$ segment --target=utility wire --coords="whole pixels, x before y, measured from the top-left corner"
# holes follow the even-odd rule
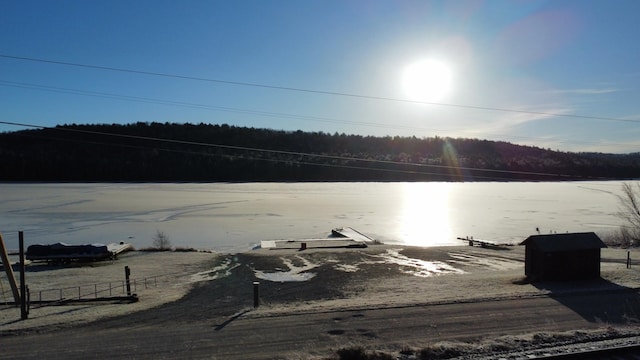
[[[0,53],[0,58],[68,66],[110,71],[136,74],[178,79],[191,80],[205,82],[261,88],[277,90],[289,91],[337,96],[382,101],[423,104],[468,109],[514,113],[560,117],[625,122],[640,123],[640,120],[634,119],[626,119],[570,114],[555,113],[521,110],[482,106],[420,101],[397,98],[348,93],[300,88],[245,82],[233,81],[200,77],[174,74],[147,71],[96,65],[58,61],[46,59],[18,56]]]
[[[238,159],[277,163],[287,163],[299,165],[356,170],[361,170],[381,172],[437,176],[440,178],[448,178],[451,174],[433,172],[410,170],[375,168],[366,167],[354,165],[350,165],[326,163],[316,163],[307,161],[286,159],[268,158],[264,158],[252,156],[242,156],[227,154],[214,154],[185,150],[181,150],[162,148],[153,148],[160,151],[202,156],[221,157],[231,159]],[[146,146],[117,144],[93,141],[63,139],[59,137],[54,140],[76,142],[88,144],[99,145],[115,146],[138,149],[150,149]],[[495,181],[505,180],[505,177],[495,177],[489,176],[475,175],[472,177],[476,180]],[[401,165],[415,165],[395,162],[390,163]]]
[[[46,85],[0,80],[0,86],[4,86],[60,93],[104,98],[128,101],[185,107],[217,111],[229,112],[281,118],[309,120],[342,124],[347,123],[355,125],[397,129],[421,130],[436,131],[428,129],[416,127],[384,124],[369,122],[354,121],[332,118],[307,115],[292,114],[228,107],[195,103],[143,97],[91,91],[70,88],[46,86]]]
[[[192,108],[233,113],[248,114],[267,117],[272,117],[286,119],[298,119],[330,123],[347,124],[351,124],[359,126],[426,131],[440,134],[449,132],[454,130],[430,129],[419,127],[394,124],[384,124],[372,122],[357,121],[315,116],[284,113],[220,106],[187,102],[126,95],[61,87],[56,87],[38,84],[0,80],[0,86],[14,87],[42,91],[102,98],[126,101]],[[510,136],[514,138],[532,141],[540,140],[538,138],[522,136]],[[564,143],[583,144],[595,144],[594,142],[580,141],[563,141]],[[503,136],[499,134],[484,134],[496,137]],[[617,143],[618,146],[626,143]],[[630,142],[625,144],[632,145]]]

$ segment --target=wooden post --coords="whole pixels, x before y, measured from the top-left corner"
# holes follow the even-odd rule
[[[25,277],[25,264],[24,241],[24,235],[23,231],[19,231],[19,246],[20,268],[20,280],[21,288],[20,286],[21,310],[21,319],[25,321],[28,317],[27,302],[27,291]]]
[[[630,250],[629,252],[628,250],[627,255],[627,268],[628,270],[631,266]]]
[[[129,266],[125,266],[125,276],[126,288],[127,296],[131,296],[131,292],[130,277],[130,270]]]
[[[28,286],[29,285],[25,286],[26,292],[26,304],[25,315],[27,318],[30,310],[30,291]]]
[[[2,258],[3,266],[7,275],[13,294],[16,306],[19,306],[20,302],[20,296],[17,284],[11,264],[9,259],[7,250],[3,239],[0,233],[0,257]]]
[[[253,302],[254,308],[257,308],[259,305],[259,282],[255,281],[253,283],[253,295],[254,297]]]

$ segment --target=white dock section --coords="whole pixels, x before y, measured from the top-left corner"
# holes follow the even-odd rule
[[[130,244],[120,242],[122,243],[111,243],[107,245],[107,247],[108,251],[113,255],[111,256],[116,256],[119,254],[124,252],[133,250],[133,246]]]
[[[260,249],[297,249],[301,250],[317,248],[362,248],[367,247],[366,243],[349,238],[323,238],[319,239],[306,239],[284,240],[267,240],[261,241]]]
[[[375,240],[367,236],[352,228],[338,228],[331,231],[331,236],[326,238],[294,239],[296,240],[265,240],[261,241],[260,248],[265,249],[297,249],[302,250],[314,248],[363,248],[375,243]]]
[[[368,236],[350,227],[346,227],[342,228],[337,228],[332,230],[332,235],[334,236],[348,238],[352,239],[355,241],[359,241],[372,244],[375,243],[375,240]]]

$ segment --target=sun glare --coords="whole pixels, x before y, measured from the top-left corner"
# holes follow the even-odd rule
[[[452,237],[450,220],[449,197],[451,187],[449,183],[439,183],[432,182],[428,183],[405,183],[403,187],[404,195],[402,199],[403,209],[402,220],[398,230],[399,234],[405,244],[419,246],[433,246],[438,244],[447,243]]]
[[[407,67],[403,74],[403,87],[405,92],[409,99],[415,101],[436,102],[442,100],[450,93],[452,86],[452,72],[450,66],[444,62],[434,59],[427,59],[412,64]]]

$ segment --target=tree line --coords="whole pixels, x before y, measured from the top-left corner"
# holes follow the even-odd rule
[[[577,153],[553,151],[536,147],[515,145],[505,142],[474,139],[435,137],[426,138],[390,136],[380,137],[318,132],[288,131],[231,126],[224,124],[139,123],[127,124],[80,125],[74,124],[4,133],[0,133],[0,181],[66,181],[89,182],[184,181],[207,182],[314,181],[532,181],[631,179],[640,177],[640,153],[628,154]]]

